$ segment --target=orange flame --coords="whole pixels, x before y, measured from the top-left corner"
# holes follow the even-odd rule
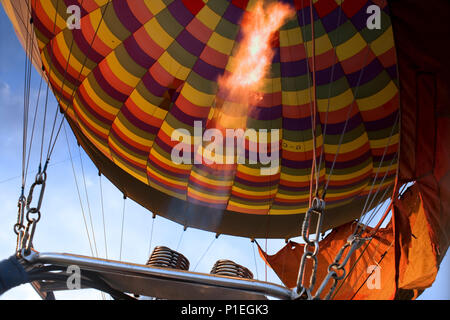
[[[289,5],[281,3],[272,3],[264,7],[263,1],[258,1],[250,12],[246,13],[241,24],[241,30],[243,37],[239,46],[232,60],[231,72],[226,74],[218,79],[220,96],[225,100],[220,110],[217,123],[219,127],[228,128],[244,128],[249,108],[262,99],[261,91],[264,85],[264,81],[270,70],[270,65],[275,53],[271,45],[275,32],[290,18],[295,15],[295,10]]]

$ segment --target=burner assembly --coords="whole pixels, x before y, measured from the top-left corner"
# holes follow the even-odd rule
[[[226,260],[222,259],[223,260],[218,260],[214,265],[210,273],[213,274],[226,276],[242,278],[247,279],[253,279],[253,275],[251,271],[245,267],[242,266],[230,260]]]
[[[157,246],[153,251],[146,265],[148,266],[168,268],[182,270],[188,271],[190,265],[189,261],[184,255],[164,246]]]

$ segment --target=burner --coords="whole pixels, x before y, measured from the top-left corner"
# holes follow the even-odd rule
[[[183,255],[167,247],[161,246],[157,246],[153,251],[147,263],[148,266],[157,267],[169,268],[183,270],[188,270],[190,264],[188,259]]]
[[[249,279],[253,279],[253,275],[251,271],[248,269],[230,260],[218,260],[214,265],[210,273],[213,274],[228,276]]]

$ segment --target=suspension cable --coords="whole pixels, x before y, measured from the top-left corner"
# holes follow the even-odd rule
[[[121,230],[120,247],[119,257],[119,261],[122,261],[122,254],[123,242],[124,226],[125,218],[126,200],[127,199],[126,195],[123,195],[123,204],[122,217]]]
[[[259,279],[257,263],[256,254],[256,247],[255,240],[252,240],[251,242],[251,246],[253,253],[255,268],[256,275],[256,279]]]
[[[200,263],[203,259],[207,253],[210,249],[213,244],[218,237],[218,235],[216,235],[210,243],[202,255],[199,259],[194,268],[193,271],[195,271]]]
[[[152,244],[154,228],[154,224],[156,216],[157,215],[153,213],[152,218],[151,228],[150,235],[148,251],[148,256],[152,255],[151,254]]]
[[[71,164],[75,183],[79,201],[82,215],[84,223],[86,233],[88,240],[91,253],[92,256],[94,256],[94,253],[91,241],[90,234],[83,205],[78,183],[78,181],[76,175],[75,168],[73,160],[67,133],[66,129],[64,124],[63,128],[65,135],[66,140]]]
[[[333,46],[333,61],[331,69],[330,82],[328,90],[327,105],[325,116],[324,126],[322,135],[323,139],[322,146],[318,163],[319,165],[317,179],[316,184],[317,188],[315,192],[316,196],[319,196],[319,192],[318,188],[323,157],[325,150],[326,135],[328,123],[329,112],[331,104],[331,99],[332,89],[334,84],[334,80],[335,68],[338,60],[337,51],[335,46]],[[339,8],[338,21],[336,27],[337,32],[336,33],[336,44],[338,44],[340,40],[340,32],[339,26],[341,25],[342,9],[341,7],[344,0],[342,0]]]
[[[107,240],[106,225],[105,221],[104,202],[103,196],[102,177],[100,170],[99,173],[99,184],[101,204],[102,219],[103,225],[104,247],[105,245],[105,258],[108,259],[108,251]]]

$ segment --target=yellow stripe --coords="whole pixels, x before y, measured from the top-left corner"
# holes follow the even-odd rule
[[[191,193],[199,196],[203,198],[207,201],[209,199],[211,199],[226,202],[228,199],[228,195],[224,196],[220,196],[212,194],[200,192],[191,187],[188,187],[188,193]]]
[[[231,180],[225,180],[227,181],[219,180],[214,180],[207,177],[199,174],[197,171],[193,170],[192,172],[191,170],[191,176],[196,179],[201,181],[212,185],[228,187],[233,185],[233,181],[230,177]]]
[[[269,208],[269,204],[258,205],[256,204],[248,205],[239,203],[232,200],[230,200],[228,205],[237,207],[250,209],[259,210],[268,210]]]
[[[301,31],[300,27],[296,27],[288,30],[280,30],[279,35],[280,43],[280,47],[289,47],[297,45],[303,43],[302,31]]]
[[[221,19],[221,17],[206,5],[197,13],[196,18],[200,21],[211,30],[215,30],[216,26],[217,26]]]
[[[85,122],[86,121],[97,130],[101,132],[106,135],[108,135],[109,131],[109,128],[105,128],[97,124],[95,121],[91,120],[90,116],[87,115],[84,110],[78,103],[75,98],[73,102],[73,103],[77,108],[77,112],[81,113],[84,117],[83,117]],[[79,123],[84,121],[80,119]]]
[[[42,4],[42,7],[48,17],[48,18],[52,23],[55,21],[56,7],[54,7],[52,1],[44,1],[46,2]],[[66,19],[69,18],[61,17],[58,13],[56,16],[56,24],[58,28],[63,29],[67,28],[67,23]],[[58,10],[61,8],[59,5]],[[49,31],[53,31],[53,28]],[[16,1],[18,0],[13,0]]]
[[[164,181],[166,181],[179,186],[183,187],[187,187],[188,183],[189,182],[185,181],[175,180],[161,175],[150,167],[148,167],[147,170],[152,174],[158,177]]]
[[[129,166],[126,162],[119,157],[117,156],[113,156],[113,160],[115,164],[134,177],[147,185],[148,185],[148,180],[146,174],[144,174],[133,167]]]
[[[281,215],[298,214],[305,213],[308,208],[307,206],[303,206],[305,207],[301,207],[290,209],[274,209],[272,208],[269,213],[269,214],[274,215]]]
[[[163,2],[162,0],[145,0],[145,4],[154,16],[155,15],[157,14],[165,8],[166,8],[166,6]]]
[[[258,196],[262,196],[275,195],[277,191],[277,185],[273,186],[272,187],[272,188],[268,190],[266,189],[259,191],[250,190],[246,189],[243,189],[234,185],[233,184],[232,191],[236,191],[244,195]],[[267,188],[266,186],[262,186],[262,188]],[[270,199],[268,199],[266,200],[270,201]]]
[[[158,61],[165,70],[173,76],[178,79],[182,80],[186,80],[189,74],[190,70],[190,69],[182,65],[176,60],[166,51],[165,51],[158,60]]]
[[[387,137],[382,139],[376,139],[378,140],[373,139],[369,141],[372,149],[379,148],[383,148],[383,150],[385,149],[388,143],[389,143],[389,147],[390,146],[397,144],[399,141],[399,135],[398,133],[393,135],[392,136],[391,138]]]
[[[336,53],[340,62],[348,59],[352,57],[356,54],[358,53],[365,48],[367,44],[362,37],[360,33],[356,33],[352,38],[340,45],[336,47]]]
[[[90,19],[92,26],[95,30],[99,29],[95,38],[98,38],[107,46],[112,50],[116,48],[117,46],[121,44],[121,40],[116,37],[110,30],[105,22],[102,18],[102,9],[98,8],[100,9],[95,10],[89,14]]]
[[[161,120],[164,120],[166,116],[168,111],[160,108],[147,100],[140,94],[138,90],[135,89],[132,93],[131,92],[130,98],[141,111],[151,116]]]
[[[284,105],[291,106],[303,105],[309,103],[310,101],[310,88],[298,91],[283,91],[282,94],[282,101]]]
[[[197,106],[207,107],[211,107],[214,101],[215,97],[215,95],[205,93],[198,90],[193,87],[187,82],[185,82],[180,94],[193,104]]]
[[[112,106],[106,102],[100,97],[92,87],[90,81],[96,81],[96,79],[91,79],[91,77],[89,77],[85,79],[80,87],[84,86],[86,92],[89,96],[100,109],[104,112],[108,113],[114,117],[118,114],[119,110],[119,109]]]
[[[375,109],[383,105],[393,98],[398,92],[398,88],[393,81],[390,81],[385,88],[379,91],[373,95],[366,98],[357,99],[358,106],[360,111],[366,111]]]
[[[213,32],[213,33],[208,41],[207,45],[212,48],[226,55],[230,55],[234,46],[234,41],[223,36],[215,32]],[[229,70],[228,66],[226,70]]]
[[[152,40],[162,48],[166,50],[169,46],[174,40],[161,26],[156,19],[157,18],[152,18],[149,22],[144,25],[145,29],[147,33],[152,39]]]
[[[134,88],[139,82],[141,80],[130,73],[129,73],[127,69],[123,67],[123,66],[118,59],[115,52],[113,52],[107,56],[106,61],[110,69],[117,78],[124,83],[129,86]]]
[[[165,164],[169,165],[171,167],[183,170],[189,170],[193,167],[192,166],[191,164],[176,164],[169,159],[166,158],[154,149],[151,149],[151,153],[150,154],[157,158],[157,159]]]
[[[121,152],[123,156],[131,159],[132,160],[145,166],[147,163],[147,157],[143,158],[140,158],[135,156],[131,153],[129,152],[123,147],[119,144],[115,142],[115,138],[114,138],[110,136],[109,135],[108,142]]]
[[[114,123],[119,129],[125,135],[133,141],[146,147],[151,147],[153,143],[153,140],[149,139],[147,139],[144,137],[140,135],[138,135],[134,132],[130,130],[129,129],[120,119],[121,118],[116,118],[116,119]],[[130,125],[134,127],[131,123]]]
[[[157,184],[150,180],[150,186],[155,189],[160,191],[168,195],[182,200],[186,200],[186,194],[184,193],[181,194],[165,188]]]
[[[394,40],[392,26],[389,26],[389,27],[381,36],[374,40],[371,44],[371,48],[375,55],[379,56],[383,54],[389,50],[394,47]]]
[[[328,32],[326,33],[320,37],[315,39],[315,51],[316,56],[320,55],[333,49],[333,47],[330,41]],[[313,56],[312,47],[313,49],[312,41],[308,41],[307,43],[308,57],[312,57]]]
[[[71,54],[70,51],[69,47],[66,42],[64,35],[64,33],[59,33],[56,37],[55,39],[58,47],[65,60],[65,63],[69,60],[70,67],[77,71],[77,77],[82,68],[82,63],[77,59],[75,55]],[[91,72],[91,70],[85,65],[82,71],[82,76],[85,76]],[[64,66],[65,69],[65,64]]]
[[[347,90],[340,94],[334,97],[332,97],[328,100],[329,99],[318,99],[317,101],[318,111],[321,112],[327,112],[328,104],[329,106],[329,112],[340,110],[348,106],[353,102],[354,96],[352,91],[349,87]]]

